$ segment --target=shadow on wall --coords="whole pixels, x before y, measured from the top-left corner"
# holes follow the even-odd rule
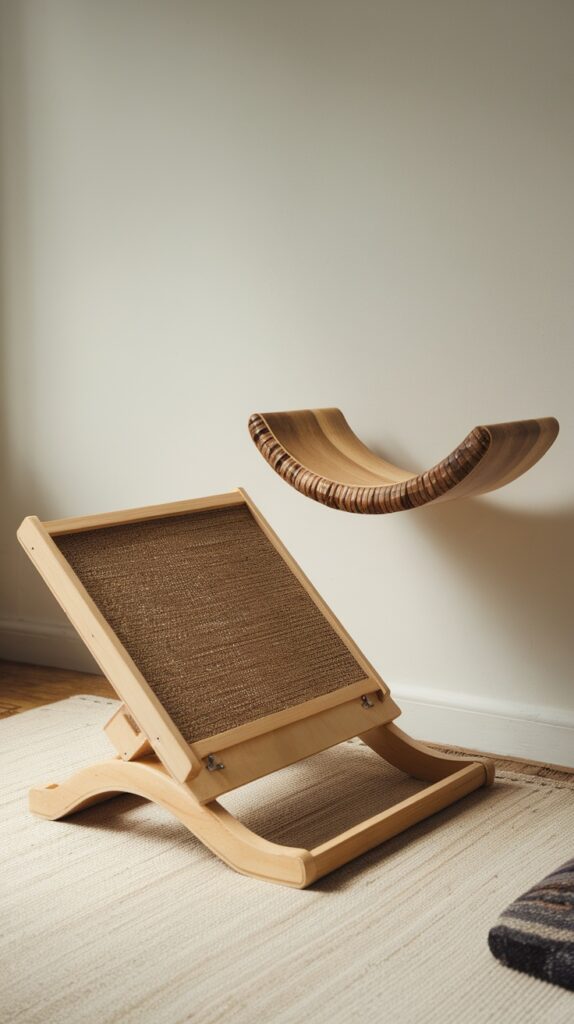
[[[26,14],[21,5],[7,4],[0,9],[1,86],[2,102],[0,114],[0,207],[4,229],[0,241],[0,475],[3,498],[0,514],[0,555],[3,571],[0,580],[0,616],[10,625],[20,618],[25,581],[33,578],[19,549],[15,534],[23,515],[41,507],[39,485],[31,479],[24,454],[33,447],[35,425],[30,370],[33,365],[33,325],[32,256],[29,219],[29,143],[27,129],[29,122],[28,100],[25,85],[25,48]]]
[[[433,546],[440,546],[442,555],[459,572],[475,582],[482,600],[488,603],[498,623],[498,628],[523,650],[539,674],[542,686],[549,678],[555,683],[565,678],[564,664],[574,664],[574,633],[572,619],[574,603],[574,506],[554,513],[520,511],[492,505],[487,497],[427,507],[422,516],[413,516],[421,532]]]

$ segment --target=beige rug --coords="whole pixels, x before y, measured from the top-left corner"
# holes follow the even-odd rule
[[[110,753],[100,729],[114,704],[102,698],[78,697],[6,719],[0,723],[2,821],[0,857],[0,1020],[12,1024],[107,1024],[174,1024],[190,1020],[208,1024],[311,1024],[382,1021],[392,1024],[573,1024],[574,995],[500,966],[487,950],[487,932],[509,901],[574,853],[574,787],[510,775],[356,861],[303,892],[243,878],[224,866],[164,811],[129,796],[110,801],[60,823],[31,818],[26,809],[27,786],[63,778],[76,769]],[[226,804],[267,837],[299,844],[315,843],[417,788],[356,741],[332,750],[226,798]]]

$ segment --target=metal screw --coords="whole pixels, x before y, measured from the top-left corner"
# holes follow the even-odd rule
[[[368,695],[363,695],[361,698],[361,704],[363,708],[368,709],[375,707],[373,703],[370,699]]]
[[[207,755],[206,764],[207,770],[211,772],[222,770],[226,767],[222,762],[218,762],[214,754]]]

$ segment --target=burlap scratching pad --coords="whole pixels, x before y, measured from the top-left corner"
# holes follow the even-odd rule
[[[231,507],[57,536],[56,543],[187,741],[193,742],[317,697],[364,678],[366,675],[245,507]]]

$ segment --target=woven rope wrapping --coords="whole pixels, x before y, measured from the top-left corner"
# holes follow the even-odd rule
[[[475,427],[460,445],[444,459],[426,472],[394,484],[366,486],[337,482],[315,472],[290,455],[273,433],[262,416],[256,412],[249,418],[248,427],[254,443],[270,466],[288,483],[302,494],[330,507],[349,512],[367,514],[382,514],[411,509],[435,500],[448,492],[464,480],[485,455],[490,445],[490,435],[485,427]]]
[[[365,674],[245,507],[232,507],[58,536],[56,543],[187,741],[192,742],[284,709],[364,678]]]

